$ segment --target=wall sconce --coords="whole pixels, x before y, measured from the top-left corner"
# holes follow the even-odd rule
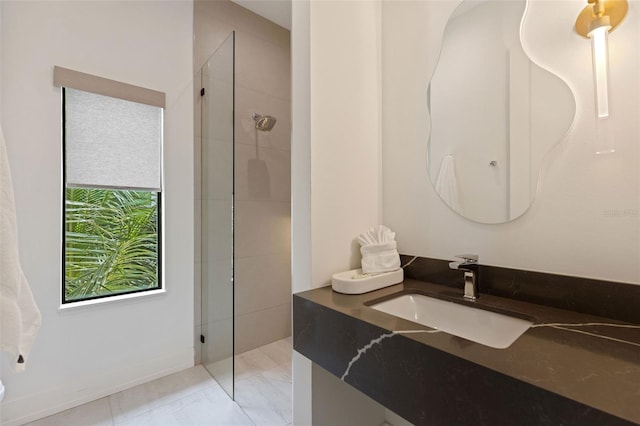
[[[608,88],[609,82],[608,71],[608,33],[614,30],[626,16],[628,8],[627,0],[588,0],[588,4],[579,15],[575,24],[575,29],[578,34],[586,38],[590,38],[592,45],[592,55],[596,105],[598,118],[607,118],[609,114],[609,105]]]

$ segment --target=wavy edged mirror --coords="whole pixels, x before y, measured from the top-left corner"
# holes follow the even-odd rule
[[[429,177],[441,199],[456,212],[472,221],[491,224],[508,222],[522,215],[532,204],[536,191],[539,172],[545,155],[565,136],[575,117],[575,99],[567,84],[556,75],[534,63],[527,55],[521,43],[521,32],[527,11],[527,0],[463,0],[450,17],[444,32],[440,56],[428,89],[428,106],[431,122],[427,161]]]

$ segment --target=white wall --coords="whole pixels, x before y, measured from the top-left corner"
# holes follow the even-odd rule
[[[333,273],[358,267],[360,259],[356,236],[381,221],[380,176],[380,66],[379,37],[380,3],[376,1],[347,2],[337,1],[294,1],[292,12],[292,210],[293,232],[292,237],[293,293],[329,284]],[[311,401],[312,385],[311,362],[294,352],[293,362],[294,378],[294,424],[304,426],[312,423]]]
[[[3,406],[3,424],[19,424],[106,395],[132,385],[193,365],[193,234],[185,231],[193,228],[193,219],[192,6],[191,2],[20,2],[2,1],[2,120],[14,176],[22,264],[43,317],[43,325],[24,373],[14,374],[5,359],[1,375],[8,391]],[[166,92],[165,135],[164,237],[165,241],[165,294],[60,311],[59,306],[61,278],[61,90],[53,86],[53,65],[58,65]]]
[[[2,45],[1,41],[2,27],[2,6],[0,3],[0,82],[2,81]],[[0,118],[2,117],[2,86],[0,83]],[[0,352],[0,367],[3,362],[3,357],[4,353]],[[0,402],[0,423],[2,418],[2,405]],[[0,369],[0,384],[2,381],[2,374]],[[0,121],[1,124],[1,118]]]
[[[291,54],[292,78],[291,109],[292,113],[291,162],[291,203],[292,239],[291,243],[292,271],[292,292],[295,293],[307,290],[312,288],[311,275],[312,263],[311,246],[311,137],[310,121],[311,117],[310,100],[310,4],[306,1],[292,2]],[[310,425],[312,421],[312,362],[298,352],[292,351],[292,405],[293,425]]]
[[[460,252],[479,253],[481,263],[524,269],[634,283],[640,283],[640,176],[638,164],[640,156],[639,130],[640,100],[639,77],[640,2],[631,0],[627,19],[610,37],[611,95],[612,114],[616,124],[616,153],[608,155],[596,155],[590,48],[589,42],[574,33],[572,27],[578,13],[586,4],[582,1],[551,2],[539,0],[531,1],[525,28],[524,46],[533,61],[559,75],[573,90],[577,103],[576,119],[570,133],[552,153],[544,165],[533,205],[523,216],[507,224],[483,225],[466,220],[453,212],[438,198],[428,178],[425,159],[428,128],[425,94],[435,65],[446,18],[458,1],[414,1],[383,2],[382,70],[383,86],[383,194],[385,223],[396,231],[401,253],[447,259]]]
[[[345,53],[372,52],[368,49],[379,35],[361,20],[367,13],[346,17],[345,10],[371,7],[371,2],[332,2],[293,2],[293,292],[314,288],[328,282],[331,272],[355,263],[355,251],[346,252],[344,243],[358,226],[383,216],[369,217],[374,200],[383,201],[384,222],[396,231],[401,252],[446,259],[462,251],[478,252],[482,263],[640,283],[640,221],[639,130],[640,117],[638,73],[639,3],[632,0],[627,20],[611,37],[612,105],[617,115],[617,154],[597,157],[595,151],[589,42],[575,35],[571,28],[584,1],[553,2],[534,0],[530,6],[529,24],[536,39],[526,39],[526,48],[534,61],[559,74],[576,93],[577,119],[571,133],[555,151],[544,168],[533,207],[519,219],[504,225],[481,225],[457,216],[440,200],[427,179],[426,148],[428,128],[425,97],[429,77],[433,72],[446,19],[458,0],[396,1],[382,3],[382,98],[377,99],[382,107],[383,196],[345,202],[344,198],[363,194],[354,182],[365,183],[359,172],[374,164],[349,150],[366,137],[365,123],[372,123],[366,115],[374,109],[367,94],[359,93],[347,83],[355,74],[366,81],[379,72],[371,56],[364,63]],[[309,360],[294,354],[294,390],[294,422],[305,426],[311,421],[309,392],[313,389]],[[337,227],[335,223],[342,217],[350,226]],[[355,159],[351,167],[345,165],[348,155]],[[308,220],[312,226],[311,237],[305,225]],[[351,253],[351,261],[345,263],[346,253]],[[351,19],[350,25],[343,25],[343,19]],[[339,115],[351,115],[342,121]],[[308,82],[305,73],[312,74]]]
[[[311,71],[310,98],[311,161],[312,285],[317,286],[328,284],[332,274],[359,267],[361,258],[357,236],[381,221],[380,144],[380,43],[380,3],[376,1],[348,2],[326,0],[310,3],[310,67]]]

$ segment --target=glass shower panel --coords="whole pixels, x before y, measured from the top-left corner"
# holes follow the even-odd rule
[[[202,141],[201,162],[202,208],[201,212],[202,226],[201,246],[202,260],[202,334],[204,338],[202,349],[202,364],[233,399],[233,353],[234,331],[233,298],[233,219],[234,157],[234,36],[232,32],[202,68]]]

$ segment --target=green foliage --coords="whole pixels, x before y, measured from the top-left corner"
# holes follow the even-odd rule
[[[74,188],[66,188],[65,268],[65,301],[73,301],[158,287],[158,193],[143,191]]]

